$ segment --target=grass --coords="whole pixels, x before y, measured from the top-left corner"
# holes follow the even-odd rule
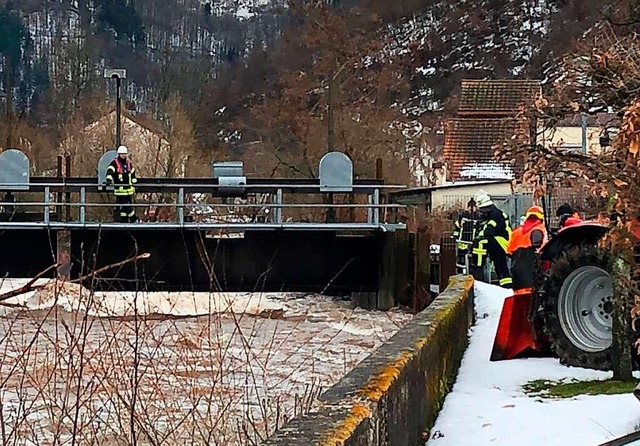
[[[608,395],[632,393],[638,382],[626,382],[610,380],[602,380],[580,381],[577,380],[563,381],[535,380],[523,385],[523,390],[530,396],[538,396],[561,399],[564,398],[570,398],[583,395]]]

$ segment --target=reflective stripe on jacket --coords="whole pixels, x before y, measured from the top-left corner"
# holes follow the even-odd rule
[[[511,234],[511,228],[507,214],[497,208],[497,207],[493,206],[489,211],[478,235],[479,238],[494,238],[506,254],[508,244]]]
[[[452,235],[457,244],[459,250],[467,250],[475,238],[476,236],[478,221],[463,214],[454,223],[455,226]]]
[[[105,180],[109,184],[114,184],[114,194],[126,196],[133,195],[135,192],[135,187],[133,186],[137,181],[135,169],[127,158],[124,162],[118,157],[111,162],[107,168]]]

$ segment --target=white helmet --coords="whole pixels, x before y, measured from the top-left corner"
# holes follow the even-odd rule
[[[474,195],[474,200],[478,208],[482,208],[487,207],[492,205],[493,203],[490,197],[487,192],[481,189]]]
[[[123,154],[128,154],[128,149],[126,146],[122,145],[120,145],[117,149],[117,153],[118,155]]]

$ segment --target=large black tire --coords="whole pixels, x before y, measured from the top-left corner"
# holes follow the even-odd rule
[[[607,252],[594,246],[581,245],[567,249],[554,260],[550,269],[546,272],[539,299],[538,311],[543,323],[544,330],[552,344],[551,348],[559,358],[562,364],[599,370],[611,370],[611,340],[607,344],[605,323],[611,323],[612,298],[613,300],[611,277],[607,271],[609,266],[609,256]]]

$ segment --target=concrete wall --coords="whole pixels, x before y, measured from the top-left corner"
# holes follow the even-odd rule
[[[137,253],[151,253],[150,259],[105,272],[101,276],[104,280],[95,287],[135,290],[135,281],[151,290],[239,291],[244,292],[259,291],[272,292],[285,291],[348,294],[352,292],[376,292],[378,288],[379,263],[383,254],[381,233],[364,236],[341,236],[329,231],[246,231],[244,238],[207,238],[203,232],[193,231],[155,230],[138,229],[129,231],[115,230],[72,230],[71,253],[74,263],[72,275],[77,278],[82,268],[93,270],[127,259]]]
[[[263,444],[273,446],[311,445],[342,446],[406,446],[423,445],[434,422],[457,371],[468,342],[468,329],[473,322],[473,279],[468,276],[453,276],[446,290],[436,298],[432,304],[376,351],[361,363],[337,384],[322,395],[320,408],[309,415],[294,419]]]

